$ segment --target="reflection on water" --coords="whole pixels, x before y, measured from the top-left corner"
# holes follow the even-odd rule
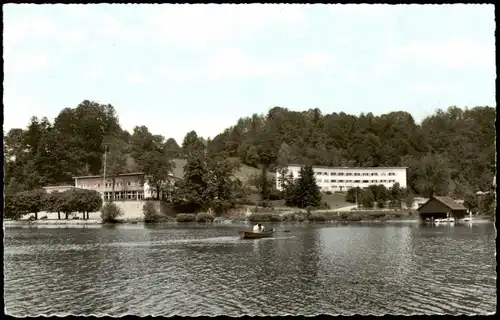
[[[158,315],[278,315],[293,314],[314,315],[319,313],[334,314],[484,314],[496,310],[495,231],[492,224],[449,227],[411,225],[390,226],[374,225],[340,226],[321,226],[297,225],[288,233],[278,233],[276,238],[240,240],[234,227],[205,226],[185,228],[158,226],[145,227],[138,225],[107,228],[50,228],[6,229],[4,256],[5,302],[7,313],[15,315],[63,314]]]

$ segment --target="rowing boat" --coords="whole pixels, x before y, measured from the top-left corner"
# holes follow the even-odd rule
[[[239,230],[238,233],[240,237],[240,239],[253,239],[268,238],[273,236],[275,230],[273,229],[272,229],[268,231],[259,232],[255,232],[248,230]]]

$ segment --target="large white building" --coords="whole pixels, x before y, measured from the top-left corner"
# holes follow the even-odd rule
[[[144,173],[139,172],[137,173],[128,173],[120,174],[115,178],[114,195],[115,201],[136,200],[141,200],[151,198],[155,196],[155,191],[148,184],[145,180]],[[103,200],[107,201],[111,200],[113,191],[112,180],[111,178],[107,177],[105,182],[103,175],[92,175],[90,176],[82,176],[72,177],[75,181],[75,187],[85,189],[95,190],[101,193]],[[171,174],[170,179],[180,179],[172,175]]]
[[[383,185],[387,188],[391,188],[395,183],[399,183],[400,187],[407,188],[407,167],[337,167],[313,166],[317,183],[323,192],[328,191],[334,192],[337,191],[345,191],[357,187],[364,188],[370,185]],[[298,179],[301,166],[292,164],[287,166],[288,174],[292,173],[294,179]],[[276,188],[281,191],[280,180],[280,171],[277,169],[276,180]]]

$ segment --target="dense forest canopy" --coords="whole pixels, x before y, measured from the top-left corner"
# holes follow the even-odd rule
[[[181,146],[173,139],[153,134],[144,126],[136,126],[131,134],[120,127],[118,116],[114,107],[85,100],[75,108],[64,108],[52,122],[45,118],[32,117],[26,128],[15,128],[6,133],[4,139],[4,179],[6,186],[5,193],[31,190],[45,185],[72,183],[72,176],[86,174],[98,174],[102,172],[104,147],[108,148],[109,174],[138,170],[145,171],[154,186],[173,166],[172,158],[187,158],[194,150],[203,149],[206,154],[235,158],[239,158],[243,164],[273,170],[288,163],[336,166],[408,166],[408,183],[413,192],[426,196],[438,193],[463,196],[472,194],[479,190],[489,190],[495,173],[495,129],[496,109],[492,107],[476,107],[469,109],[454,107],[438,111],[424,119],[421,124],[417,124],[410,113],[401,111],[375,116],[371,113],[354,116],[343,112],[323,115],[319,109],[298,112],[275,106],[265,115],[255,115],[239,119],[235,125],[226,129],[214,138],[205,140],[192,131],[187,134]]]

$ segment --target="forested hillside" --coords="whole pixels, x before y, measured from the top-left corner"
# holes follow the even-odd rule
[[[274,166],[289,163],[311,164],[333,166],[409,166],[409,186],[414,192],[427,196],[434,193],[455,193],[460,196],[480,190],[486,190],[490,188],[495,172],[495,127],[496,109],[491,107],[477,107],[470,109],[451,107],[446,111],[440,110],[424,119],[421,124],[417,124],[410,114],[402,111],[376,116],[370,113],[357,116],[341,112],[324,115],[317,109],[300,112],[291,111],[285,108],[275,107],[270,110],[266,116],[255,115],[240,119],[235,126],[227,129],[210,142],[209,147],[218,151],[225,151],[231,156],[237,156],[246,164],[255,166],[259,164]]]
[[[175,167],[174,158],[185,158],[192,149],[205,149],[208,154],[240,159],[243,164],[254,167],[266,167],[272,170],[282,164],[295,163],[337,166],[409,166],[409,186],[416,193],[426,196],[436,193],[454,193],[461,196],[490,188],[495,171],[495,107],[477,107],[470,109],[451,107],[446,111],[440,110],[428,117],[419,126],[409,113],[400,111],[377,116],[371,114],[351,115],[342,112],[324,115],[317,109],[299,112],[277,107],[271,109],[268,114],[242,118],[232,127],[225,130],[212,140],[198,137],[195,131],[189,131],[180,147],[174,139],[153,134],[144,126],[137,126],[132,133],[120,128],[118,116],[113,106],[84,101],[75,108],[64,108],[54,120],[32,118],[26,128],[11,129],[4,137],[4,169],[6,193],[24,191],[51,184],[72,183],[71,176],[85,174],[98,174],[102,172],[104,147],[108,150],[108,174],[138,170],[146,172],[151,176],[160,177]]]

